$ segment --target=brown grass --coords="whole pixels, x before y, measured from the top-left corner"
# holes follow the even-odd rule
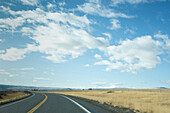
[[[170,113],[170,89],[118,89],[114,90],[78,90],[66,91],[62,91],[48,92],[51,93],[55,93],[68,95],[85,98],[88,99],[97,101],[101,103],[101,104],[105,103],[110,104],[116,106],[124,107],[133,109],[137,111],[151,113]]]
[[[0,105],[6,103],[21,99],[22,98],[24,98],[30,95],[31,95],[31,94],[20,91],[0,91],[0,98],[1,96],[0,101]]]

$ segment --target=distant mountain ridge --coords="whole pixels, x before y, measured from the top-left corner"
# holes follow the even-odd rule
[[[63,90],[81,90],[83,89],[77,88],[64,88],[50,87],[42,87],[30,86],[26,86],[12,85],[6,85],[0,84],[0,91],[3,90],[10,90],[25,91],[35,90],[44,91],[48,91]],[[99,90],[114,89],[132,89],[130,88],[92,88],[92,90]],[[170,88],[164,87],[157,87],[155,88],[152,89],[170,89]],[[89,89],[85,89],[83,90],[87,90]]]
[[[43,87],[29,86],[24,86],[10,85],[4,85],[0,84],[0,90],[11,90],[24,91],[34,90],[35,89],[41,91],[47,91],[60,90],[72,90],[69,88],[59,88],[47,87]]]
[[[158,87],[155,89],[168,89],[170,88],[164,87]]]

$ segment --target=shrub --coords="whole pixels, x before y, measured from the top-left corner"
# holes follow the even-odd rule
[[[114,91],[107,91],[107,93],[114,93]]]
[[[92,88],[87,89],[90,90],[92,90]]]

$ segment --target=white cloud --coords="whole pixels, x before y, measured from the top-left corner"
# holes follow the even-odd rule
[[[165,43],[165,48],[170,50],[170,40],[168,36],[169,35],[166,35],[158,33],[159,34],[155,34],[154,37],[163,39]]]
[[[118,88],[120,84],[121,85],[123,84],[121,83],[114,83],[100,82],[96,82],[91,84],[95,86],[92,88],[103,88],[107,89],[112,88]]]
[[[24,49],[10,48],[11,49],[7,49],[5,54],[0,54],[0,58],[4,60],[12,61],[16,61],[16,60],[25,58],[25,54],[28,52]]]
[[[170,60],[169,60],[165,58],[163,58],[164,61],[168,63],[170,63]]]
[[[14,77],[14,74],[12,74],[4,70],[0,70],[0,75],[8,75],[10,77]]]
[[[7,28],[11,27],[11,29],[14,29],[19,26],[23,25],[23,24],[25,20],[23,18],[19,17],[13,19],[12,18],[0,19],[0,23],[5,25],[1,25],[2,28]]]
[[[37,82],[37,80],[33,80],[33,82]]]
[[[170,80],[165,80],[167,81],[162,81],[165,83],[170,84]]]
[[[111,64],[110,61],[106,60],[102,60],[102,61],[94,63],[94,65],[110,65]]]
[[[11,48],[6,50],[6,53],[1,53],[0,55],[0,59],[11,61],[14,61],[25,58],[26,57],[25,54],[26,54],[33,51],[37,51],[37,47],[34,45],[29,44],[28,43],[27,48],[21,49],[15,48]]]
[[[0,54],[3,53],[5,53],[5,50],[0,50]]]
[[[37,46],[29,44],[30,45],[23,49],[13,48],[7,49],[5,54],[0,54],[0,58],[4,60],[14,61],[25,58],[26,54],[27,54],[33,51],[38,51],[47,55],[47,56],[43,57],[45,58],[52,61],[57,63],[66,61],[68,56],[71,58],[76,58],[82,55],[86,52],[87,49],[102,49],[107,45],[109,44],[108,40],[104,38],[100,37],[94,37],[89,34],[86,30],[92,23],[87,17],[86,15],[84,16],[76,16],[76,15],[72,13],[54,12],[55,13],[49,12],[45,12],[45,11],[38,8],[34,10],[20,11],[14,11],[8,8],[2,8],[12,15],[17,16],[23,21],[19,23],[14,25],[7,22],[4,22],[4,24],[13,27],[10,29],[14,29],[19,26],[23,26],[21,25],[26,22],[36,25],[35,26],[29,27],[22,27],[21,31],[22,31],[23,35],[25,35],[37,42]],[[6,19],[2,19],[3,22]],[[15,18],[11,20],[11,21],[16,19]],[[46,25],[41,25],[44,24]]]
[[[84,67],[90,67],[90,64],[85,64]]]
[[[37,5],[38,4],[38,0],[21,0],[21,2],[25,5]]]
[[[2,39],[0,39],[0,43],[3,42],[5,41]]]
[[[60,1],[59,6],[65,6],[67,4],[65,2],[61,2]]]
[[[113,10],[105,8],[104,6],[101,6],[101,4],[99,0],[89,0],[89,2],[85,3],[82,5],[78,5],[78,8],[73,10],[81,11],[88,14],[92,14],[95,15],[93,14],[99,15],[103,17],[113,18],[114,17],[130,18],[133,18],[133,16],[129,16],[123,13],[118,13],[113,11]]]
[[[22,71],[33,70],[35,69],[31,67],[32,68],[21,68]]]
[[[50,3],[48,3],[47,8],[49,9],[55,7],[55,5]]]
[[[122,4],[126,3],[133,4],[146,3],[157,2],[158,1],[162,2],[163,1],[167,1],[165,0],[112,0],[112,5],[115,6],[118,4]]]
[[[124,34],[130,33],[133,34],[136,32],[131,29],[126,29],[124,32]]]
[[[14,75],[10,74],[9,77],[14,77]]]
[[[110,41],[112,37],[110,33],[102,33],[109,38]]]
[[[49,78],[37,77],[33,78],[36,80],[52,80]]]
[[[134,4],[145,3],[149,1],[147,0],[112,0],[113,5],[122,4],[127,3]]]
[[[99,60],[101,60],[102,59],[101,55],[97,54],[95,54],[94,57]]]
[[[111,22],[112,26],[108,28],[111,28],[109,29],[113,30],[121,28],[120,23],[120,21],[116,19],[112,19]]]
[[[153,40],[151,36],[141,36],[143,37],[138,37],[132,40],[127,39],[127,40],[122,41],[118,42],[121,44],[117,45],[109,46],[105,51],[106,53],[109,57],[109,61],[107,60],[103,60],[95,63],[94,65],[107,65],[106,71],[109,71],[113,69],[118,69],[122,71],[123,72],[127,72],[136,73],[141,70],[146,69],[151,69],[155,67],[156,67],[157,64],[161,63],[160,57],[158,55],[162,54],[162,52],[160,49],[160,48],[162,45],[162,43],[158,41],[154,40]]]
[[[85,31],[81,29],[76,29],[72,27],[69,27],[60,25],[53,23],[51,23],[47,26],[49,27],[40,26],[34,31],[34,35],[35,35],[32,39],[36,40],[37,43],[39,43],[39,45],[38,47],[40,51],[41,52],[50,55],[46,57],[46,58],[53,61],[57,63],[60,62],[64,62],[65,60],[64,58],[69,55],[71,55],[71,58],[76,58],[79,56],[83,55],[86,50],[89,49],[101,48],[105,46],[107,44],[107,40],[106,40],[103,38],[95,38],[91,36]]]
[[[18,27],[23,25],[25,23],[29,23],[29,24],[31,23],[35,25],[37,23],[46,23],[48,22],[46,17],[46,13],[42,10],[39,8],[34,9],[36,10],[30,10],[24,11],[26,10],[18,11],[14,11],[9,8],[7,8],[3,6],[1,6],[3,12],[8,13],[16,17],[17,18],[6,18],[0,19],[0,23],[2,24],[1,27],[14,30]]]

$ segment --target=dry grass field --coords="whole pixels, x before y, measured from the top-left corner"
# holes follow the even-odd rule
[[[5,103],[13,101],[26,97],[30,95],[31,94],[20,91],[0,91],[0,105]]]
[[[48,92],[51,93],[55,93],[68,95],[85,98],[92,100],[94,100],[100,102],[101,104],[105,103],[110,104],[116,106],[124,107],[134,109],[135,111],[139,111],[138,110],[143,113],[147,112],[148,113],[170,113],[170,89],[117,89],[113,90],[76,90],[64,91],[60,91]]]

